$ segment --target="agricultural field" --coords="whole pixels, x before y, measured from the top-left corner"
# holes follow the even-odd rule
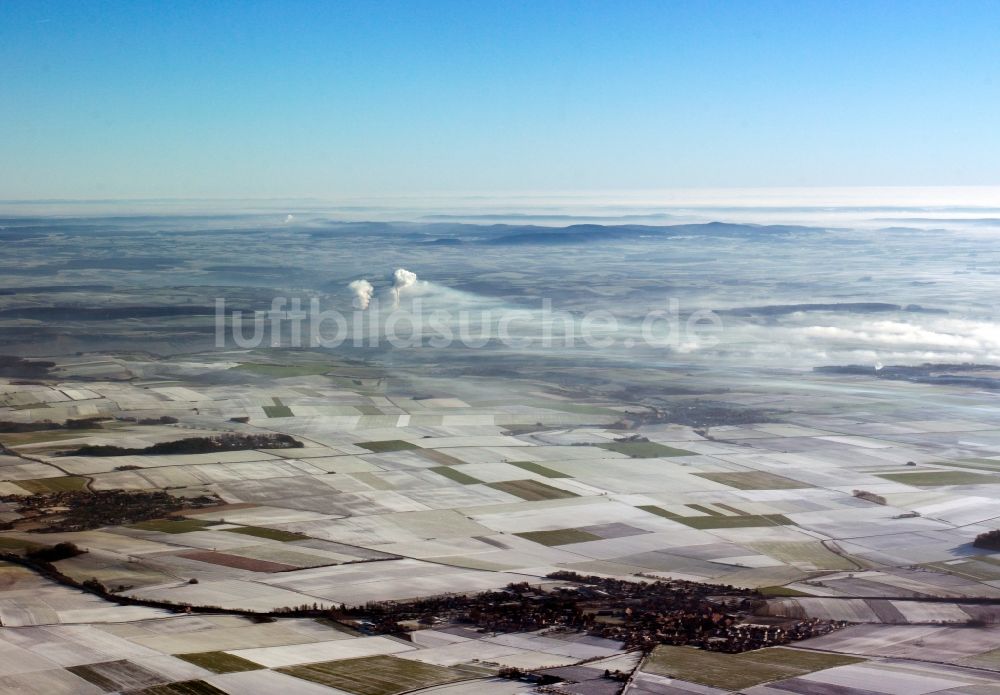
[[[888,480],[918,487],[932,487],[957,485],[1000,484],[1000,478],[983,474],[962,471],[945,470],[936,471],[909,473],[883,473],[878,476]]]
[[[55,569],[78,582],[96,580],[117,596],[160,602],[161,607],[121,606],[52,582],[17,564],[0,564],[0,658],[0,688],[58,692],[229,693],[284,692],[390,695],[419,687],[459,695],[474,687],[514,695],[492,676],[502,667],[575,673],[596,692],[609,684],[576,669],[586,660],[621,658],[621,643],[573,641],[536,633],[490,634],[415,625],[409,640],[369,635],[303,617],[259,622],[235,615],[182,615],[167,607],[264,612],[301,606],[316,610],[502,589],[513,582],[550,587],[549,573],[567,571],[632,580],[676,579],[764,589],[759,620],[846,620],[854,627],[795,645],[732,656],[679,647],[660,647],[647,659],[634,688],[662,694],[665,678],[701,693],[730,689],[773,695],[782,683],[794,693],[831,692],[877,673],[906,691],[911,677],[883,659],[945,664],[956,673],[927,675],[959,687],[986,687],[999,667],[1000,637],[991,626],[1000,618],[986,601],[1000,600],[1000,555],[971,545],[1000,515],[992,456],[1000,456],[1000,420],[979,407],[968,421],[925,412],[924,386],[892,384],[909,395],[880,410],[878,420],[855,421],[861,405],[845,394],[824,407],[787,389],[798,410],[784,417],[709,426],[637,420],[622,430],[623,406],[605,393],[575,395],[511,381],[498,391],[478,382],[413,376],[391,389],[383,373],[353,376],[345,365],[319,358],[235,353],[161,361],[135,355],[129,361],[63,362],[59,379],[41,385],[1,384],[3,420],[23,421],[96,412],[110,419],[107,427],[0,435],[1,550],[17,559],[60,543],[74,543],[83,553],[52,562]],[[61,514],[58,496],[117,489],[165,492],[179,500],[169,516],[86,529],[40,532],[37,514],[24,500],[46,498],[52,518]],[[140,449],[184,438],[265,431],[292,436],[304,446],[185,454],[63,455],[87,445]],[[734,378],[723,395],[735,409],[755,400],[760,386]],[[127,365],[133,380],[72,379],[106,364]]]
[[[420,448],[409,442],[401,440],[387,440],[383,441],[361,442],[356,445],[373,453],[383,453],[410,450]]]
[[[817,671],[861,662],[859,658],[835,654],[826,654],[777,647],[739,654],[718,654],[690,648],[660,646],[653,651],[642,666],[643,671],[718,688],[728,691],[741,691],[763,683],[798,677]]]
[[[188,533],[200,531],[211,525],[210,523],[195,519],[187,519],[177,518],[175,519],[164,519],[144,521],[132,524],[129,528],[145,531],[152,531],[162,533],[175,534]]]
[[[216,673],[228,673],[248,671],[262,669],[260,665],[237,656],[220,651],[214,652],[203,652],[175,655],[179,658]]]
[[[281,669],[280,672],[358,695],[391,695],[467,679],[483,675],[471,669],[465,670],[444,667],[388,656],[377,656],[329,662],[323,662]]]
[[[805,695],[837,694],[842,695],[898,695],[913,693],[993,693],[1000,687],[1000,681],[995,674],[957,667],[916,661],[851,659],[832,654],[816,654],[814,658],[795,658],[787,662],[774,662],[768,654],[733,664],[729,655],[715,654],[713,662],[702,664],[703,670],[699,670],[697,659],[680,658],[675,670],[684,670],[693,680],[687,680],[661,675],[663,664],[651,657],[633,679],[629,691],[643,695],[721,695],[735,691],[747,695],[783,695],[790,692]],[[743,666],[743,670],[734,670],[736,664]]]
[[[495,482],[487,484],[492,488],[517,497],[529,502],[574,497],[575,493],[562,489],[553,487],[537,480],[526,479]]]
[[[694,452],[676,448],[655,442],[616,441],[597,445],[601,448],[626,455],[633,458],[656,458],[694,455]]]
[[[232,616],[198,616],[168,615],[147,620],[135,614],[120,621],[68,626],[41,626],[19,630],[0,627],[0,686],[51,688],[48,692],[93,693],[114,691],[143,692],[219,692],[241,695],[270,687],[293,693],[395,693],[416,688],[462,681],[492,680],[500,666],[507,664],[528,668],[556,667],[598,657],[609,663],[619,657],[629,658],[615,641],[597,640],[600,644],[550,638],[533,633],[490,636],[463,629],[461,634],[425,629],[410,633],[410,640],[380,637],[364,637],[338,624],[314,619],[279,619],[264,623]]]
[[[719,529],[791,525],[795,524],[792,520],[782,514],[767,514],[763,515],[743,514],[728,516],[717,514],[707,514],[702,516],[680,517],[676,519],[678,522],[697,529]]]
[[[288,542],[304,540],[308,538],[302,534],[261,527],[243,526],[222,529],[228,532],[235,533],[284,542]]]
[[[516,534],[520,537],[539,544],[547,546],[555,546],[592,541],[601,540],[600,536],[578,529],[559,529],[544,531],[524,532]]]
[[[78,476],[59,476],[61,477],[46,478],[34,480],[17,480],[16,485],[33,494],[53,492],[84,490],[88,482],[86,478]]]
[[[741,490],[770,490],[793,489],[804,489],[812,486],[764,471],[754,471],[752,472],[737,472],[699,473],[698,475],[706,479]]]
[[[203,431],[240,431],[263,423],[302,440],[303,448],[179,455],[102,457],[58,456],[62,439],[39,437],[10,445],[28,459],[9,457],[4,468],[11,492],[93,489],[168,489],[178,496],[216,495],[217,509],[182,511],[182,520],[154,519],[83,536],[60,534],[58,540],[83,540],[90,558],[63,562],[78,577],[90,570],[140,596],[233,605],[243,590],[253,606],[356,600],[385,597],[441,591],[460,576],[456,588],[491,586],[513,575],[538,576],[551,569],[587,570],[622,576],[646,573],[787,589],[804,595],[967,596],[997,592],[990,554],[965,549],[979,524],[1000,511],[988,492],[993,476],[941,467],[942,455],[923,440],[956,430],[954,422],[906,419],[905,406],[897,417],[905,434],[858,436],[831,414],[802,415],[799,423],[719,426],[703,432],[676,425],[641,428],[641,441],[604,428],[594,410],[569,414],[563,401],[520,395],[527,409],[521,421],[494,399],[481,402],[465,391],[439,398],[372,395],[323,376],[337,367],[310,356],[297,371],[294,362],[241,369],[263,380],[253,385],[204,386],[182,378],[150,390],[119,383],[90,383],[86,395],[111,417],[121,402],[131,417],[153,421],[189,402],[199,410],[169,426],[136,426],[120,420],[114,428],[77,431],[71,445],[112,443],[137,449]],[[337,592],[296,579],[296,573],[360,563]],[[23,399],[9,387],[10,400],[59,402],[61,390],[26,385]],[[414,582],[396,584],[387,560],[413,561]],[[16,548],[38,541],[16,525],[0,539]],[[420,563],[453,568],[433,582]],[[887,500],[880,506],[853,495],[860,488]],[[560,425],[540,433],[527,427],[550,417]],[[852,578],[829,573],[881,569],[890,571]],[[898,569],[916,564],[926,572],[901,576]],[[915,460],[935,462],[933,471],[906,465]],[[20,409],[8,417],[32,418],[31,410]],[[289,408],[278,418],[269,408]]]

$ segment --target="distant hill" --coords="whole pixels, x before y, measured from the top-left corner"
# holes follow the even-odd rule
[[[736,236],[772,236],[822,232],[822,229],[802,226],[737,224],[718,222],[656,226],[650,225],[614,225],[580,224],[557,228],[536,226],[509,227],[511,233],[498,235],[483,242],[498,245],[543,244],[570,244],[644,237],[699,236],[731,237]],[[508,226],[495,224],[491,229]]]
[[[462,244],[513,245],[536,244],[552,245],[577,244],[644,238],[663,238],[687,236],[724,237],[780,237],[798,234],[815,234],[825,232],[824,228],[787,225],[763,225],[716,222],[670,225],[581,223],[564,226],[547,226],[532,224],[512,224],[506,223],[482,224],[451,222],[412,223],[406,222],[334,222],[323,228],[308,230],[308,235],[313,238],[353,238],[377,235],[401,241],[440,246],[457,246]]]

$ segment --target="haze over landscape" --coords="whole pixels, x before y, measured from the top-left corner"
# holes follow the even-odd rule
[[[504,695],[550,693],[565,695],[1000,695],[1000,174],[999,11],[996,3],[761,3],[136,3],[0,2],[0,501],[0,693],[164,695]]]

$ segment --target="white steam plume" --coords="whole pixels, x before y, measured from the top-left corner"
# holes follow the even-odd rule
[[[367,309],[374,293],[374,289],[371,283],[364,279],[359,279],[353,281],[348,284],[348,288],[354,296],[353,305],[358,309],[363,310]]]
[[[399,268],[393,272],[393,286],[391,290],[395,307],[399,307],[400,296],[403,291],[416,285],[417,281],[417,274],[402,268]]]

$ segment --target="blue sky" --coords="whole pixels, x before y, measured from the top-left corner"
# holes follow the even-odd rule
[[[304,2],[117,2],[0,0],[0,199],[146,197],[337,197],[418,193],[537,192],[701,187],[978,185],[1000,183],[1000,2],[707,2],[485,2]]]

